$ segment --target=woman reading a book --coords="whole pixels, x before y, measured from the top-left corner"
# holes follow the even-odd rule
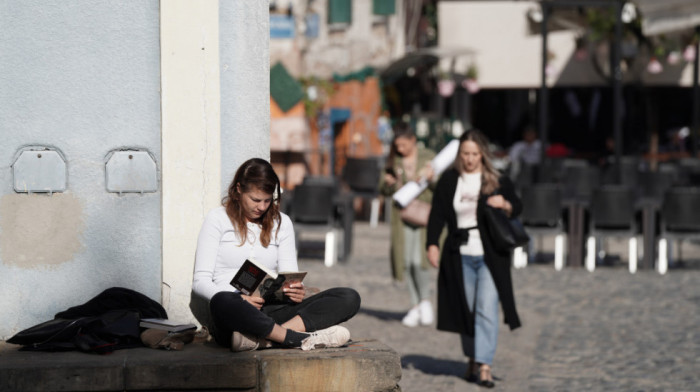
[[[299,347],[305,350],[323,347],[338,347],[346,344],[350,337],[350,332],[339,324],[353,317],[360,307],[360,297],[355,290],[348,288],[333,288],[308,297],[303,283],[294,283],[285,290],[287,301],[270,303],[253,294],[247,295],[232,286],[230,282],[246,260],[254,260],[272,271],[298,271],[294,233],[291,219],[280,211],[280,185],[278,177],[269,163],[263,159],[253,158],[243,163],[236,173],[221,206],[209,212],[202,226],[197,243],[193,284],[193,291],[208,301],[213,325],[208,326],[217,343],[237,351],[252,350],[269,347]]]
[[[434,193],[427,231],[427,256],[432,266],[439,267],[438,284],[438,306],[437,329],[460,333],[464,353],[470,360],[465,378],[486,387],[494,387],[491,366],[496,348],[499,326],[499,299],[503,310],[505,321],[513,330],[521,325],[515,306],[510,271],[510,252],[497,249],[484,226],[484,212],[486,208],[501,209],[507,216],[514,217],[520,213],[522,205],[508,176],[501,176],[492,163],[487,140],[482,132],[472,129],[461,135],[454,167],[444,172],[439,180]],[[439,239],[445,225],[449,231],[440,256]]]

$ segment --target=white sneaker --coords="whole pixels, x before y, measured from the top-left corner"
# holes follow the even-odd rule
[[[409,327],[414,327],[418,326],[419,323],[421,318],[421,314],[419,306],[414,306],[414,307],[410,309],[408,313],[406,314],[402,320],[402,324]]]
[[[420,316],[420,323],[423,325],[429,325],[433,323],[434,319],[433,308],[431,302],[428,300],[424,300],[419,304]]]
[[[306,351],[318,348],[325,348],[340,347],[346,344],[350,339],[350,333],[348,329],[342,326],[334,326],[311,333],[309,337],[305,338],[302,342],[301,349]]]

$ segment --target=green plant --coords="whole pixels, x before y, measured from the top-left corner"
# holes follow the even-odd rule
[[[476,65],[471,63],[467,70],[466,74],[466,78],[469,79],[477,79],[478,77],[478,69]]]
[[[305,111],[307,118],[316,118],[318,114],[324,107],[328,99],[335,92],[335,86],[333,82],[328,80],[322,79],[312,76],[313,77],[302,78],[299,80],[303,87],[304,91],[304,95],[303,99]],[[310,88],[316,91],[315,97],[310,97],[309,94]]]

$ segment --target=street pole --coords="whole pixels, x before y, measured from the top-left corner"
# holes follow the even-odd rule
[[[541,2],[542,14],[541,30],[542,40],[542,53],[541,76],[540,96],[538,100],[539,104],[539,134],[541,145],[541,158],[540,163],[541,165],[545,163],[547,143],[548,139],[548,93],[546,75],[546,69],[548,58],[548,30],[547,26],[550,10],[550,5],[546,2]]]
[[[610,66],[612,79],[613,101],[613,131],[615,143],[615,174],[619,184],[622,180],[622,170],[621,159],[623,148],[622,121],[622,81],[621,58],[622,22],[621,18],[622,4],[619,0],[614,7],[615,19],[616,17],[614,39],[611,52],[611,62]]]
[[[693,106],[691,110],[692,114],[692,150],[693,157],[698,158],[698,143],[700,140],[700,88],[699,81],[700,63],[699,59],[700,55],[700,41],[694,44],[696,47],[693,70],[693,98],[692,102]],[[696,26],[696,34],[700,36],[700,26]]]

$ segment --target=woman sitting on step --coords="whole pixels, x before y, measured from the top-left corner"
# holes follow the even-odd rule
[[[208,326],[217,343],[238,352],[270,347],[297,347],[306,350],[323,347],[337,347],[345,345],[351,339],[347,328],[336,325],[354,317],[360,306],[360,295],[351,288],[333,288],[308,297],[303,283],[292,284],[286,291],[288,303],[266,303],[261,297],[245,295],[229,284],[246,259],[253,259],[276,271],[298,271],[294,232],[291,219],[280,211],[280,182],[270,163],[262,159],[254,158],[243,163],[236,173],[221,206],[210,211],[206,217],[198,238],[192,291],[208,301],[213,325]]]

